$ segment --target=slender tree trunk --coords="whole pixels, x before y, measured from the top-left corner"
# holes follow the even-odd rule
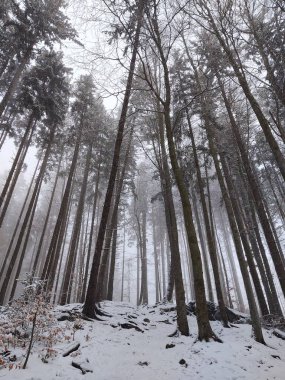
[[[132,126],[128,139],[124,158],[120,175],[119,175],[116,192],[113,202],[113,209],[110,215],[109,231],[106,233],[104,250],[103,252],[99,270],[99,274],[97,274],[98,280],[95,295],[95,301],[97,302],[101,300],[102,296],[102,289],[104,278],[107,278],[107,267],[106,267],[110,251],[112,236],[116,223],[119,205],[125,177],[125,173],[127,168],[133,135],[134,126]]]
[[[89,265],[91,257],[92,244],[93,240],[94,230],[96,211],[98,198],[99,188],[101,169],[101,163],[100,161],[97,170],[97,175],[94,193],[93,207],[91,221],[90,229],[88,246],[86,262],[85,267],[83,283],[82,290],[82,295],[81,300],[82,304],[84,302],[87,285],[89,270]]]
[[[26,208],[27,203],[30,196],[30,195],[36,174],[41,160],[41,158],[39,158],[30,183],[27,193],[25,197],[23,205],[15,227],[6,253],[5,256],[0,273],[0,282],[2,278],[3,280],[3,276],[8,260],[10,261],[10,253],[14,243],[16,239],[16,237],[21,220],[23,215]]]
[[[33,132],[35,126],[34,123],[34,116],[32,112],[29,119],[24,135],[22,139],[16,155],[2,191],[0,197],[0,206],[1,210],[0,219],[0,227],[1,227],[10,201],[11,199],[14,188],[22,167],[25,157]],[[6,202],[3,204],[4,200]]]
[[[141,279],[142,289],[142,303],[147,305],[148,303],[148,275],[147,254],[147,248],[146,241],[147,243],[146,230],[146,210],[144,209],[142,213],[142,275]]]
[[[82,124],[79,129],[74,150],[72,161],[64,193],[56,223],[54,229],[47,256],[44,268],[43,267],[42,278],[45,279],[49,279],[48,288],[49,290],[50,288],[55,275],[59,257],[62,245],[66,222],[67,216],[69,199],[71,192],[72,184],[77,162],[82,133]]]
[[[115,272],[116,254],[117,245],[118,227],[118,214],[116,215],[115,228],[113,229],[112,242],[111,258],[110,267],[110,271],[109,276],[108,283],[107,300],[113,301],[113,296],[114,276]]]
[[[210,301],[214,302],[213,288],[212,286],[210,274],[210,267],[208,263],[207,251],[206,249],[204,236],[199,213],[198,211],[197,200],[196,196],[195,191],[191,185],[191,196],[193,203],[193,208],[195,219],[197,226],[198,233],[202,256],[203,266],[204,271],[206,276],[206,280],[209,300]]]
[[[217,229],[215,229],[216,231],[216,237],[218,244],[220,256],[222,264],[223,272],[225,277],[226,291],[227,296],[228,300],[228,304],[230,308],[233,308],[232,297],[231,299],[230,288],[230,284],[228,275],[226,267],[226,264],[224,259],[220,242],[218,235]]]
[[[60,298],[61,294],[62,293],[58,291],[60,282],[64,276],[64,273],[61,272],[62,265],[64,257],[65,249],[66,245],[67,247],[67,242],[68,228],[71,223],[71,215],[73,203],[72,201],[72,197],[70,197],[68,201],[68,209],[65,227],[63,238],[63,242],[60,254],[59,262],[57,266],[57,270],[56,271],[54,280],[52,284],[50,284],[50,289],[53,290],[52,298],[54,303]],[[73,193],[74,183],[73,181],[71,192],[72,195]]]
[[[251,217],[253,221],[255,237],[259,247],[260,252],[265,268],[267,277],[271,291],[275,312],[277,314],[281,316],[283,315],[279,301],[271,270],[261,237],[255,213],[253,202],[250,199],[250,211]]]
[[[227,257],[228,257],[231,270],[232,274],[234,289],[236,296],[237,307],[239,311],[245,312],[245,307],[244,303],[240,286],[240,282],[238,278],[235,261],[232,253],[230,241],[228,239],[229,232],[226,228],[224,221],[224,214],[223,216],[221,212],[220,214],[220,218],[223,232],[223,236],[224,240],[227,250]]]
[[[156,229],[156,224],[155,220],[154,207],[152,203],[152,225],[153,245],[153,250],[154,260],[155,280],[155,289],[156,303],[159,303],[160,299],[159,279],[159,274],[158,259],[157,248]]]
[[[183,225],[181,229],[182,240],[183,240],[185,256],[187,257],[188,261],[188,270],[189,286],[190,300],[194,300],[195,298],[194,282],[193,267],[191,259],[190,250],[189,251],[188,241],[185,236],[185,231],[184,233],[185,228]]]
[[[198,158],[194,136],[192,129],[189,113],[187,108],[186,113],[188,123],[189,133],[192,145],[192,150],[193,152],[198,185],[203,213],[209,253],[213,270],[215,284],[217,296],[218,303],[223,324],[224,327],[229,327],[227,315],[224,298],[223,296],[221,283],[219,274],[218,257],[216,249],[216,245],[214,239],[213,231],[211,229],[210,220],[205,197],[203,186],[203,182]]]
[[[6,129],[2,131],[0,138],[0,150],[2,149],[3,145],[5,142],[8,135],[8,126]]]
[[[125,228],[126,227],[125,222],[125,211],[124,209],[123,226],[123,249],[122,262],[122,266],[121,283],[121,302],[123,302],[124,298],[124,292],[125,268],[125,237],[126,233]],[[142,292],[141,290],[139,303],[141,303]]]
[[[18,85],[20,78],[25,67],[28,63],[30,59],[33,49],[34,44],[31,44],[27,49],[24,55],[23,56],[22,60],[16,70],[14,74],[14,76],[0,104],[0,119],[15,91]]]
[[[74,224],[73,231],[70,244],[69,254],[67,258],[66,273],[64,277],[62,288],[62,292],[60,302],[61,304],[65,304],[67,300],[68,288],[74,274],[74,270],[72,270],[74,266],[76,258],[78,243],[81,227],[82,218],[84,210],[84,202],[86,193],[88,177],[89,173],[90,165],[92,150],[92,143],[90,143],[88,149],[86,159],[84,172],[81,187],[77,209]]]
[[[177,307],[177,322],[178,328],[182,335],[189,336],[189,328],[187,318],[185,302],[185,293],[182,274],[180,251],[179,247],[177,223],[173,198],[171,180],[167,157],[165,142],[163,120],[160,112],[158,113],[159,123],[159,132],[161,151],[162,168],[161,173],[161,184],[164,201],[165,217],[170,246],[171,258],[171,267],[173,274]]]
[[[84,247],[78,251],[82,253],[80,254],[79,271],[79,286],[77,287],[76,294],[76,302],[80,302],[80,298],[82,294],[83,283],[84,279],[84,262],[86,257],[86,253],[88,241],[88,229],[90,222],[91,205],[89,203],[88,207],[87,218],[85,230],[84,235],[84,237],[82,233],[82,247]],[[83,241],[84,238],[84,243]]]
[[[243,216],[248,233],[250,242],[254,255],[255,260],[257,264],[262,282],[265,292],[269,309],[271,314],[274,314],[276,307],[279,303],[277,298],[277,304],[274,302],[269,280],[265,268],[264,263],[262,259],[260,250],[257,242],[256,231],[256,227],[258,227],[254,225],[254,221],[251,212],[250,201],[248,197],[244,188],[245,183],[237,183],[237,187],[240,188],[241,199],[243,204]],[[280,310],[281,316],[282,316],[281,308]]]
[[[5,71],[9,63],[9,60],[13,57],[9,57],[7,58],[6,58],[0,69],[0,78],[1,78]]]
[[[48,145],[46,149],[45,154],[35,185],[28,208],[18,237],[17,242],[12,255],[0,293],[0,302],[3,302],[4,298],[12,272],[16,263],[17,257],[18,257],[25,233],[26,233],[29,222],[32,223],[32,218],[36,207],[40,189],[45,171],[46,169],[54,137],[56,125],[54,124],[52,128],[50,133]],[[21,252],[16,276],[19,275],[22,263],[25,253],[25,245]]]
[[[235,188],[229,171],[228,166],[223,154],[220,154],[220,158],[228,189],[229,194],[231,201],[237,224],[243,245],[247,261],[252,279],[259,303],[260,308],[263,316],[269,314],[269,312],[261,285],[253,258],[252,251],[248,239],[245,226],[243,222],[242,216],[239,203],[235,192]]]
[[[59,177],[60,167],[61,167],[62,155],[61,155],[58,166],[54,184],[48,208],[47,213],[45,217],[45,220],[40,239],[37,249],[36,256],[33,264],[32,271],[34,273],[36,273],[40,256],[41,256],[42,247],[43,243],[46,233],[47,227],[52,206],[56,189]]]
[[[34,200],[34,201],[29,219],[28,225],[26,226],[26,230],[25,237],[22,249],[19,256],[20,256],[19,263],[18,261],[17,269],[15,274],[13,283],[9,298],[11,300],[14,298],[17,285],[17,280],[20,276],[24,259],[29,238],[32,227],[34,217],[40,192],[40,188],[42,183],[43,178],[41,178],[40,184],[39,184],[36,196]]]
[[[140,303],[140,292],[139,288],[140,282],[140,246],[138,241],[137,243],[137,307]]]

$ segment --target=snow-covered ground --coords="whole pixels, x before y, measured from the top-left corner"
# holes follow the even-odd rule
[[[137,308],[125,303],[103,302],[104,310],[113,315],[100,322],[79,321],[71,322],[58,322],[67,337],[72,337],[69,342],[64,340],[55,344],[56,355],[52,358],[47,358],[46,363],[42,361],[41,346],[36,342],[29,360],[27,369],[11,369],[5,368],[0,371],[0,378],[7,380],[74,380],[78,379],[91,380],[180,380],[184,379],[199,380],[253,379],[263,380],[285,380],[285,341],[273,336],[271,331],[264,331],[265,338],[268,346],[264,346],[255,342],[251,337],[251,326],[238,324],[238,328],[224,329],[219,322],[212,323],[213,328],[224,343],[209,342],[195,342],[196,334],[196,324],[195,317],[189,317],[191,337],[168,337],[175,329],[174,312],[163,313],[160,308],[145,307]],[[77,342],[81,344],[78,350],[65,357],[61,356],[68,348]],[[122,328],[121,324],[127,323],[132,320],[139,326],[138,330]],[[81,370],[72,366],[72,361],[91,371],[83,375]],[[74,329],[74,324],[81,324],[81,329]]]

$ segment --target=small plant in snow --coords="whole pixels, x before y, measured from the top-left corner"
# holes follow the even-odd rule
[[[7,307],[1,317],[0,332],[0,349],[2,352],[2,366],[11,366],[11,356],[7,354],[7,360],[3,357],[3,353],[8,352],[9,354],[11,349],[24,351],[22,368],[26,368],[28,360],[35,342],[37,342],[45,347],[42,355],[50,357],[54,356],[53,345],[63,336],[63,332],[56,326],[56,320],[52,312],[52,306],[49,302],[49,297],[45,290],[45,282],[37,278],[30,274],[26,274],[25,279],[19,280],[24,286],[22,294],[18,299],[12,301]]]

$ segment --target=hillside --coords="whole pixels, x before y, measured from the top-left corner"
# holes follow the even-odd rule
[[[165,306],[149,307],[141,307],[137,308],[126,303],[103,302],[103,308],[113,317],[104,317],[104,321],[89,322],[77,318],[73,321],[59,321],[50,329],[61,337],[50,350],[45,349],[43,342],[36,341],[26,369],[4,368],[0,371],[0,376],[8,380],[50,380],[54,379],[71,380],[81,379],[88,380],[121,380],[125,379],[148,380],[219,379],[256,379],[261,380],[284,379],[285,367],[285,341],[274,336],[270,330],[263,331],[268,347],[256,343],[251,337],[251,327],[247,324],[238,324],[236,328],[224,329],[219,322],[212,322],[213,329],[223,341],[223,343],[209,342],[195,342],[196,332],[196,317],[189,316],[189,322],[191,333],[191,337],[169,337],[175,330],[175,312],[164,312]],[[65,319],[70,314],[68,310],[81,307],[77,305],[70,305],[63,307],[58,307],[55,312],[56,318]],[[16,348],[18,364],[26,349]],[[79,348],[72,353],[64,357],[68,350],[73,348],[80,343]],[[77,366],[81,366],[82,370],[72,366],[72,361]],[[10,348],[11,356],[14,348]]]

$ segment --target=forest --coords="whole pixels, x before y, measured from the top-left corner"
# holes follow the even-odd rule
[[[11,379],[76,379],[82,377],[104,379],[159,379],[163,369],[166,379],[283,379],[285,368],[285,63],[285,2],[279,0],[4,0],[0,4],[0,370]],[[142,356],[134,368],[128,361],[132,352],[121,350],[128,338]],[[71,372],[55,372],[67,365],[62,357],[72,358]],[[102,359],[90,365],[95,350]],[[53,374],[41,374],[48,366]],[[124,369],[118,370],[125,359]]]

